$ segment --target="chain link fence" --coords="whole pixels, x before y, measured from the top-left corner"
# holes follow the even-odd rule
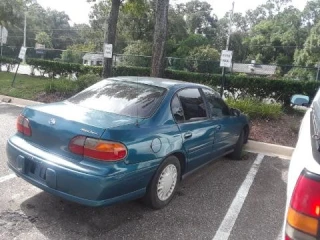
[[[320,67],[307,67],[288,65],[279,65],[257,64],[253,62],[251,63],[233,63],[233,67],[227,70],[227,74],[234,74],[241,75],[266,77],[270,79],[290,79],[306,81],[307,80],[320,80]],[[28,48],[26,56],[28,58],[34,58],[54,61],[58,61],[98,66],[103,64],[103,56],[101,52],[93,53],[80,52],[67,50],[49,49],[42,49]],[[166,69],[212,74],[221,74],[222,70],[218,61],[208,61],[186,58],[166,57]],[[132,55],[114,54],[113,61],[114,66],[122,66],[143,67],[150,68],[151,66],[152,56]],[[19,55],[20,47],[6,46],[2,46],[0,53],[2,57],[15,58]]]

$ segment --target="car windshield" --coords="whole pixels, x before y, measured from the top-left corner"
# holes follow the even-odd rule
[[[106,79],[108,80],[103,80],[86,89],[78,94],[67,100],[70,102],[88,108],[132,117],[147,118],[153,114],[161,102],[166,93],[166,89],[160,87],[138,83],[125,81]]]

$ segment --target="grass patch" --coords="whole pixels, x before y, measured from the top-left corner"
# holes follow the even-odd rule
[[[0,94],[13,97],[27,99],[32,100],[36,100],[38,95],[44,93],[49,94],[53,94],[57,93],[62,96],[66,98],[70,97],[95,83],[101,79],[95,75],[91,74],[81,76],[77,81],[73,81],[66,79],[54,79],[54,80],[47,78],[35,76],[22,75],[18,74],[17,75],[14,87],[11,87],[12,80],[15,75],[12,73],[4,72],[0,72]]]
[[[281,116],[282,112],[282,106],[279,104],[272,103],[270,104],[264,103],[255,99],[251,99],[250,98],[246,99],[237,100],[231,99],[227,99],[226,101],[230,107],[238,109],[252,119],[277,119]]]
[[[14,87],[11,87],[12,80],[15,74],[6,72],[0,72],[0,94],[18,98],[28,99],[30,100],[34,100],[38,94],[44,92],[46,84],[51,81],[50,79],[41,77],[36,77],[24,75],[17,75]]]

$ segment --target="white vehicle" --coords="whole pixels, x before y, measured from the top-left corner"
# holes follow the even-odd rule
[[[283,239],[288,240],[313,240],[320,239],[320,89],[317,94],[306,113],[302,121],[297,144],[292,156],[288,174],[287,198],[285,218]],[[301,95],[294,95],[291,100],[292,104],[300,106],[309,106],[309,97]]]

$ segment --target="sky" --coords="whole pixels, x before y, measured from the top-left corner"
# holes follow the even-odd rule
[[[85,1],[87,0],[37,0],[37,2],[45,8],[49,8],[57,10],[66,12],[69,16],[71,20],[71,23],[88,23],[89,21],[88,15],[90,11],[90,4]],[[207,0],[207,2],[211,4],[214,13],[220,18],[224,16],[226,12],[231,10],[233,0]],[[235,0],[235,12],[240,12],[244,13],[250,9],[254,9],[258,6],[266,2],[268,0]],[[292,4],[299,9],[302,10],[306,4],[307,0],[292,0]],[[188,2],[185,0],[170,0],[170,4]]]

